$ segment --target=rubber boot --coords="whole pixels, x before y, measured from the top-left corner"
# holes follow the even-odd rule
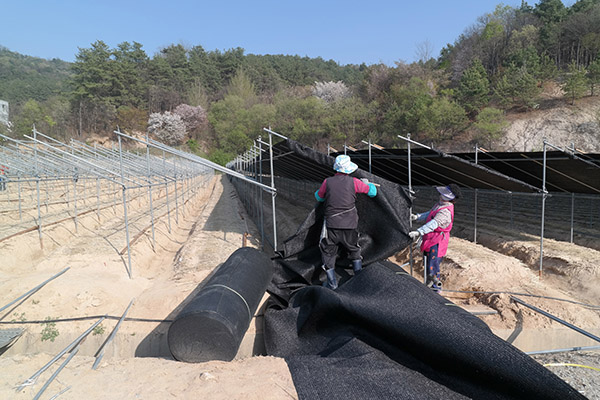
[[[334,290],[338,287],[337,279],[335,273],[335,268],[327,269],[323,267],[326,273],[327,277],[327,281],[323,283],[323,286],[331,289]]]
[[[433,288],[434,287],[433,276],[431,275],[427,275],[425,286],[429,288]]]
[[[432,280],[432,289],[437,292],[441,292],[442,290],[442,283],[440,279],[436,276],[434,276]]]
[[[362,260],[360,259],[356,260],[352,260],[352,265],[355,275],[359,273],[362,269]]]

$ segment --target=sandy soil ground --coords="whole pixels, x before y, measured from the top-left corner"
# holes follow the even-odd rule
[[[186,364],[163,357],[132,357],[132,350],[139,356],[164,352],[150,338],[165,327],[159,320],[171,318],[211,271],[242,245],[244,232],[250,232],[249,246],[258,246],[259,234],[242,209],[229,181],[216,176],[191,197],[170,234],[165,217],[156,225],[156,241],[153,245],[149,231],[133,245],[133,279],[128,278],[126,253],[119,254],[123,247],[122,220],[110,207],[102,211],[99,220],[95,212],[80,219],[80,226],[76,234],[72,224],[57,224],[45,231],[43,251],[35,231],[0,243],[0,305],[4,305],[67,266],[71,269],[14,309],[0,313],[2,321],[105,315],[120,316],[131,300],[135,299],[128,316],[156,320],[152,322],[125,322],[120,329],[120,350],[109,350],[97,370],[92,370],[93,354],[115,325],[115,320],[102,322],[103,331],[90,336],[80,351],[47,389],[44,396],[49,397],[62,391],[60,399],[143,398],[277,399],[298,398],[285,361],[272,357],[252,357],[233,361]],[[545,241],[545,263],[548,267],[540,279],[538,271],[539,238],[513,235],[490,227],[481,227],[477,245],[468,240],[464,228],[457,226],[442,268],[445,283],[443,295],[453,302],[465,306],[484,305],[497,314],[480,316],[492,329],[512,333],[530,330],[540,333],[563,327],[558,323],[513,302],[507,292],[532,295],[521,299],[583,329],[600,333],[600,312],[598,307],[586,307],[579,303],[597,305],[600,292],[592,282],[598,282],[600,266],[590,264],[587,260],[599,260],[600,252],[588,248],[550,240]],[[28,331],[9,351],[0,356],[0,398],[28,398],[36,393],[60,363],[53,366],[40,377],[36,385],[25,387],[18,395],[15,388],[45,364],[73,338],[91,326],[91,320],[46,324],[0,325],[1,329],[22,326]],[[591,399],[600,399],[600,372],[580,367],[547,366]],[[288,203],[282,194],[277,199],[279,240],[292,234],[309,210],[296,202]],[[600,368],[599,352],[571,352],[534,357],[542,363],[569,363]],[[400,264],[408,262],[408,249],[390,259]],[[41,340],[45,328],[47,336],[55,328],[59,333],[54,342]],[[413,276],[421,280],[422,270],[418,261],[414,263]],[[139,227],[147,226],[144,213],[140,211]],[[131,201],[132,207],[144,208],[144,202]],[[594,345],[582,336],[581,346]],[[548,297],[569,300],[558,301]]]
[[[156,245],[152,246],[150,231],[133,246],[133,279],[129,279],[126,269],[127,256],[118,254],[125,241],[113,238],[112,232],[122,229],[122,219],[108,210],[103,213],[99,223],[95,214],[80,219],[77,235],[71,225],[59,224],[44,231],[45,250],[40,250],[37,231],[0,243],[1,274],[0,279],[0,304],[6,304],[68,266],[69,270],[48,284],[7,315],[3,321],[36,320],[109,314],[120,316],[131,300],[136,299],[127,316],[160,320],[173,315],[213,269],[226,260],[232,252],[242,246],[243,233],[251,230],[252,235],[247,244],[256,247],[256,229],[246,220],[229,180],[217,176],[192,197],[169,235],[165,217],[156,227]],[[117,322],[104,320],[96,337],[92,334],[81,349],[44,393],[47,398],[68,388],[60,397],[66,399],[144,398],[149,399],[184,398],[237,399],[270,399],[297,398],[285,360],[271,357],[252,357],[227,363],[218,361],[196,364],[181,363],[167,358],[131,357],[110,356],[108,346],[106,356],[95,371],[91,369],[95,360],[93,354]],[[1,328],[26,327],[27,331],[6,354],[0,356],[0,398],[29,398],[34,396],[63,360],[56,363],[40,376],[37,384],[25,387],[19,395],[14,389],[46,364],[56,354],[90,326],[94,320],[39,325],[2,325]],[[160,322],[127,322],[120,327],[120,341],[129,336],[138,354],[142,337],[148,338],[160,328]],[[54,342],[41,340],[45,327],[47,333],[58,332]],[[145,204],[133,201],[131,213]],[[127,343],[121,343],[122,352],[127,352]]]

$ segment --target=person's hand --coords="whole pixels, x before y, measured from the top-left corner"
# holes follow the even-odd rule
[[[409,236],[417,246],[420,246],[422,242],[422,236],[420,232],[418,231],[411,231],[410,233],[409,231]]]
[[[411,213],[410,217],[411,221],[416,221],[418,219],[418,215],[414,214]]]
[[[409,231],[409,236],[413,241],[417,241],[421,236],[421,233],[417,231],[411,231],[410,233]]]
[[[361,178],[360,180],[364,183],[368,185],[369,183],[368,179],[366,178]]]

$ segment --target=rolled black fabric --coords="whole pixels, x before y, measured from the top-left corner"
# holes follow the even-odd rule
[[[266,254],[258,250],[246,247],[236,250],[202,287],[192,301],[183,308],[169,328],[168,333],[168,343],[171,353],[175,359],[187,362],[203,362],[211,360],[231,361],[235,356],[245,333],[272,277],[273,267],[272,262]]]

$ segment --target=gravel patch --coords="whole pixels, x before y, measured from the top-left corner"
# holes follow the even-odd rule
[[[550,370],[590,400],[600,400],[600,351],[580,351],[578,352],[570,352],[532,355],[532,358],[544,365]],[[596,370],[584,367],[564,365],[565,364],[573,364],[596,368]],[[561,364],[559,365],[546,365],[548,364]]]

